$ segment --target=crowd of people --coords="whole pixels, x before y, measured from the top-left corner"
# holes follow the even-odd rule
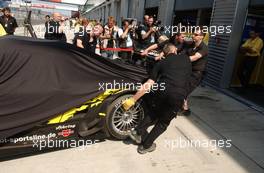
[[[122,20],[122,26],[118,26],[116,20],[111,15],[108,19],[107,24],[103,25],[100,21],[93,20],[89,20],[85,18],[78,18],[70,20],[71,27],[74,27],[74,38],[72,42],[78,47],[97,53],[106,58],[114,59],[119,58],[125,61],[132,62],[132,58],[134,53],[146,48],[153,44],[157,43],[162,41],[158,38],[162,35],[160,29],[154,21],[154,17],[146,15],[144,17],[144,22],[140,23],[135,20],[130,19],[126,19]],[[45,27],[46,25],[45,39],[55,40],[66,41],[67,39],[64,33],[65,19],[62,19],[62,16],[58,13],[54,13],[52,17],[46,15],[46,20]]]
[[[155,64],[164,58],[164,52],[163,50],[166,45],[171,44],[175,46],[177,50],[177,54],[183,54],[188,56],[192,63],[192,74],[187,93],[188,96],[200,83],[205,70],[208,51],[207,44],[203,41],[207,33],[204,33],[200,30],[192,33],[192,41],[185,41],[186,33],[177,33],[169,37],[163,34],[160,26],[159,28],[159,21],[155,21],[153,16],[145,15],[142,23],[129,19],[124,19],[122,22],[122,27],[117,26],[116,20],[111,15],[108,19],[107,24],[103,25],[98,21],[89,22],[88,20],[84,18],[77,22],[77,29],[75,29],[75,37],[73,43],[77,46],[101,55],[106,58],[114,59],[118,58],[125,62],[127,62],[138,65],[138,60],[141,65],[152,68],[147,68],[149,75],[151,74]],[[187,99],[185,99],[182,109],[182,115],[190,115],[190,110],[187,103]],[[156,57],[148,56],[151,51],[157,52]],[[151,64],[145,63],[147,58],[152,58]]]
[[[149,56],[150,51],[154,51],[159,52],[153,57],[154,63],[152,68],[147,69],[149,74],[149,78],[138,91],[134,96],[124,101],[123,106],[125,110],[129,110],[135,103],[147,93],[147,97],[159,106],[150,110],[149,115],[146,115],[136,128],[130,131],[130,136],[135,142],[139,144],[138,152],[144,154],[155,150],[156,146],[154,142],[163,132],[165,132],[171,121],[175,117],[180,110],[182,115],[188,116],[191,112],[188,106],[187,98],[200,83],[206,67],[208,51],[207,45],[203,41],[205,34],[200,30],[192,32],[192,40],[185,41],[186,33],[178,33],[173,35],[169,38],[163,34],[160,28],[154,24],[154,18],[146,15],[144,18],[144,22],[140,24],[130,20],[122,20],[122,27],[118,27],[114,18],[110,16],[106,25],[102,25],[100,22],[96,22],[92,27],[86,19],[82,20],[82,27],[75,36],[74,42],[77,46],[99,54],[106,58],[113,59],[117,57],[126,62],[138,65],[134,61],[142,60]],[[162,82],[166,84],[165,91],[156,90],[150,93],[148,92],[153,84]],[[147,128],[154,123],[154,127],[148,134]]]

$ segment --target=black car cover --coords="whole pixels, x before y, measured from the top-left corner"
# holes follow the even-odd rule
[[[136,83],[141,82],[147,77],[145,71],[140,68],[118,62],[114,62],[103,58],[102,57],[78,48],[72,45],[56,41],[38,40],[23,37],[9,36],[0,38],[0,140],[32,127],[38,123],[47,120],[52,117],[69,109],[80,105],[103,92],[101,87],[102,83],[125,82],[129,82]]]

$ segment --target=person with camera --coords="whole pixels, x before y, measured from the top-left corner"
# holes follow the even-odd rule
[[[119,57],[121,57],[124,62],[131,62],[133,46],[132,35],[132,31],[133,27],[129,20],[123,20],[122,23],[122,28],[119,28],[118,31],[119,43],[119,47],[123,49],[128,49],[119,52]],[[129,50],[130,49],[132,50]]]
[[[155,32],[157,31],[153,24],[154,24],[154,18],[151,16],[148,18],[147,25],[141,28],[140,35],[140,39],[139,41],[140,45],[139,45],[141,49],[144,49],[150,46],[150,45],[155,43]]]
[[[178,114],[176,114],[183,104],[183,100],[186,96],[187,92],[186,87],[188,83],[190,77],[191,71],[191,64],[190,59],[185,54],[177,55],[177,48],[172,44],[166,44],[163,50],[165,54],[165,59],[156,64],[149,79],[142,86],[135,95],[128,99],[123,102],[123,106],[125,110],[129,110],[138,100],[146,94],[146,97],[154,102],[157,107],[148,109],[151,111],[149,115],[145,115],[144,118],[134,130],[133,128],[129,134],[130,138],[136,142],[139,146],[137,151],[141,154],[154,151],[156,149],[156,145],[154,142],[161,134],[165,132],[171,121]],[[151,88],[156,84],[159,86],[157,90],[151,92]],[[154,124],[154,126],[150,133],[146,132],[148,127]],[[164,88],[160,87],[164,84]]]
[[[142,39],[141,36],[141,30],[146,27],[147,27],[148,23],[149,15],[144,15],[143,22],[142,23],[140,22],[136,31],[137,36],[138,34],[138,39],[141,40]]]
[[[116,57],[116,52],[110,49],[116,48],[116,41],[118,29],[118,26],[116,26],[116,21],[113,16],[109,16],[108,18],[108,22],[104,27],[104,34],[100,37],[102,40],[102,49],[101,54],[103,57],[113,59],[115,55]]]
[[[15,18],[11,16],[11,11],[9,7],[6,7],[2,10],[3,14],[4,15],[0,16],[0,23],[4,28],[8,36],[9,35],[14,35],[15,30],[18,26],[17,22]]]

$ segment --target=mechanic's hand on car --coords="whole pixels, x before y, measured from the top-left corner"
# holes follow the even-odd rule
[[[135,105],[135,99],[132,97],[129,98],[123,101],[122,105],[123,107],[126,111],[130,109],[131,107]]]

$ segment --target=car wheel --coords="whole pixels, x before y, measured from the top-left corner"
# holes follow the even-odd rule
[[[142,102],[142,100],[138,101],[130,110],[127,111],[126,112],[122,106],[122,101],[132,96],[131,94],[127,94],[120,97],[113,101],[111,105],[108,106],[107,113],[106,122],[107,128],[110,134],[117,139],[124,139],[128,137],[128,131],[138,125],[139,122],[143,119],[144,115],[144,110]]]

